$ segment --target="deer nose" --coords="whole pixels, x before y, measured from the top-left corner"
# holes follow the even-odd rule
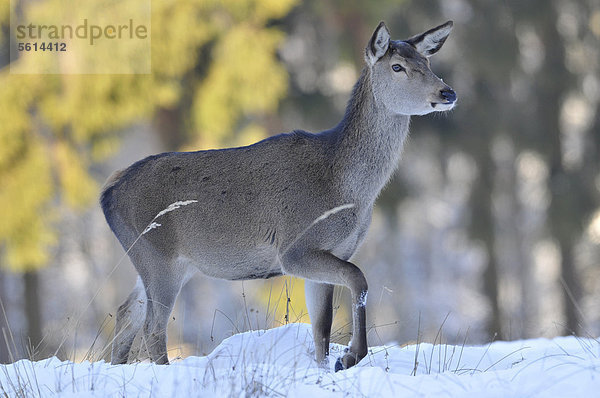
[[[449,102],[447,103],[452,103],[456,101],[457,97],[456,93],[450,88],[448,88],[441,90],[440,93],[443,99],[447,101]]]

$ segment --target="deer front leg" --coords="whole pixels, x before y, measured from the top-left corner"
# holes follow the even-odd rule
[[[361,270],[350,262],[342,260],[328,252],[302,249],[291,249],[282,257],[282,267],[285,273],[303,278],[313,282],[341,285],[349,288],[351,292],[353,312],[353,333],[348,352],[336,364],[336,370],[346,369],[358,363],[367,353],[365,304],[368,289],[366,280]]]
[[[316,358],[317,362],[322,366],[327,366],[326,358],[329,354],[329,346],[332,322],[333,314],[333,310],[332,306],[334,286],[330,284],[314,282],[306,279],[305,284],[305,292],[306,302],[312,326]]]
[[[357,297],[353,291],[352,294],[352,306],[353,328],[353,336],[350,342],[348,351],[343,357],[338,359],[335,365],[335,371],[346,369],[353,366],[366,356],[367,352],[366,337],[366,310],[365,312],[367,294],[367,290],[365,288]],[[357,348],[355,348],[355,344],[359,344]]]

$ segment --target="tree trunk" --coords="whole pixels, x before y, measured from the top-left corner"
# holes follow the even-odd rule
[[[38,271],[29,271],[23,274],[24,285],[25,313],[27,321],[27,339],[26,343],[29,351],[28,353],[31,359],[35,359],[40,353],[40,348],[42,340],[42,328],[39,287]]]
[[[472,215],[471,228],[471,233],[474,238],[482,241],[488,254],[488,261],[483,275],[484,293],[488,298],[491,311],[486,328],[490,337],[493,338],[501,333],[501,315],[499,302],[498,281],[498,265],[495,250],[495,226],[492,202],[493,195],[494,165],[488,150],[482,150],[477,160],[480,172],[479,177],[475,183],[473,188],[471,200]]]
[[[560,248],[562,257],[561,264],[561,277],[564,284],[564,290],[563,299],[566,319],[565,334],[578,334],[582,329],[582,322],[579,304],[583,296],[582,288],[576,270],[573,253],[573,245],[569,242],[564,240],[560,242]]]
[[[541,148],[547,157],[550,168],[549,188],[551,196],[548,218],[549,230],[557,241],[561,252],[561,275],[564,286],[563,299],[566,323],[564,332],[567,334],[580,332],[581,322],[578,306],[582,296],[582,292],[576,267],[573,249],[582,232],[583,221],[586,211],[581,202],[583,193],[579,188],[577,170],[566,170],[563,164],[562,153],[562,139],[559,120],[563,99],[573,83],[573,79],[565,65],[565,53],[563,41],[557,30],[556,23],[558,17],[553,7],[548,7],[540,20],[540,36],[543,41],[546,58],[543,67],[538,75],[540,100],[538,107],[540,133],[547,138]]]

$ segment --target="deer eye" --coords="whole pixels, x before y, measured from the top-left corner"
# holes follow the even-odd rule
[[[405,71],[405,67],[404,69],[400,64],[393,64],[392,66],[392,70],[395,72],[400,72]]]

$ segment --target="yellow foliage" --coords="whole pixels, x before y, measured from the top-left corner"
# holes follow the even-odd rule
[[[288,14],[293,6],[295,6],[296,2],[295,0],[254,0],[252,2],[255,8],[253,14],[255,18],[256,23],[264,24],[270,19],[276,19],[281,18]]]
[[[5,253],[6,262],[9,270],[16,272],[22,272],[36,270],[44,267],[48,262],[50,257],[48,249],[56,243],[56,236],[53,230],[48,227],[48,222],[42,218],[36,217],[32,217],[25,225],[21,225],[21,229],[15,231],[10,238],[6,240]]]
[[[81,209],[95,201],[99,188],[88,171],[90,164],[104,159],[116,151],[121,133],[133,124],[151,121],[157,108],[180,108],[186,110],[184,124],[190,127],[190,140],[221,146],[226,139],[242,145],[267,136],[259,121],[262,116],[274,111],[287,89],[287,73],[277,60],[276,51],[284,36],[277,29],[265,27],[270,20],[283,17],[298,0],[153,0],[151,10],[151,52],[152,74],[92,75],[55,74],[47,75],[14,75],[6,67],[0,71],[0,208],[5,209],[0,227],[0,246],[5,265],[14,270],[24,271],[42,266],[49,260],[49,249],[54,241],[53,224],[59,220],[54,209],[59,206]],[[102,6],[119,7],[117,0],[98,2],[72,2],[64,0],[42,0],[22,3],[22,13],[28,18],[47,20],[63,17],[77,20],[82,15],[95,15]],[[0,0],[0,27],[8,27],[10,2]],[[114,55],[99,48],[108,63]],[[8,37],[0,35],[0,40],[6,45]],[[15,62],[26,62],[26,56]]]
[[[223,21],[237,23],[248,22],[257,26],[265,25],[269,20],[283,18],[296,4],[298,0],[227,0],[217,1],[213,0],[208,2],[212,5],[218,5],[215,9]]]
[[[277,326],[289,323],[311,323],[306,305],[305,296],[305,284],[303,279],[289,276],[284,277],[274,278],[264,282],[258,299],[260,303],[266,310],[273,322],[273,326]],[[340,305],[341,301],[341,295],[345,289],[337,288],[334,294],[333,302],[334,332],[340,325],[343,329],[351,320],[351,315],[346,307]]]
[[[90,177],[87,171],[88,168],[81,157],[74,151],[73,147],[64,142],[59,142],[54,149],[54,156],[58,172],[59,183],[65,196],[65,201],[68,206],[75,209],[83,209],[85,205],[89,204],[96,196],[98,189],[96,182]]]
[[[0,174],[0,208],[4,209],[0,229],[0,241],[4,241],[4,252],[9,268],[16,270],[27,270],[44,266],[48,258],[47,249],[54,239],[50,224],[52,220],[52,211],[47,200],[53,196],[51,168],[48,154],[41,143],[34,139],[28,139],[22,152],[13,161],[9,170],[4,169]]]
[[[273,322],[273,326],[277,326],[289,323],[295,323],[299,322],[306,323],[310,322],[305,302],[304,285],[304,280],[299,278],[284,276],[285,277],[274,278],[264,282],[264,285],[259,296],[259,302],[266,310]]]
[[[207,76],[203,83],[199,86],[196,95],[194,114],[196,130],[219,141],[233,130],[240,117],[274,110],[279,100],[287,90],[287,74],[284,68],[275,61],[275,52],[283,37],[281,33],[274,29],[259,30],[247,24],[240,24],[225,32],[213,54],[213,61]]]
[[[267,133],[265,129],[261,126],[253,123],[241,130],[233,144],[233,145],[238,146],[244,146],[252,144],[263,139],[267,137]]]
[[[114,131],[150,115],[154,104],[148,100],[150,93],[149,78],[139,77],[135,77],[104,75],[85,76],[75,75],[62,75],[56,90],[50,95],[38,99],[40,111],[49,125],[59,136],[65,134],[65,130],[69,130],[70,136],[78,145],[89,144],[94,144],[94,139],[101,135],[112,135]]]
[[[23,149],[26,142],[25,134],[31,129],[31,120],[28,110],[34,100],[36,93],[35,86],[37,83],[37,76],[9,76],[6,70],[5,73],[0,74],[0,87],[2,87],[0,98],[0,172],[6,168]]]
[[[198,50],[215,36],[217,30],[209,12],[214,8],[214,2],[203,0],[153,0],[152,5],[152,70],[154,75],[160,78],[159,83],[164,78],[174,78],[177,82],[184,73],[196,66]],[[173,83],[168,79],[165,83]]]
[[[36,86],[39,82],[39,76],[10,76],[3,72],[0,76],[0,85],[3,89],[0,99],[0,169],[0,206],[3,216],[0,225],[0,242],[3,242],[3,251],[9,267],[14,270],[25,270],[39,267],[45,264],[48,258],[47,249],[54,239],[50,226],[51,210],[46,203],[53,193],[51,166],[42,142],[32,135],[33,121],[29,113],[29,109],[38,93]]]

